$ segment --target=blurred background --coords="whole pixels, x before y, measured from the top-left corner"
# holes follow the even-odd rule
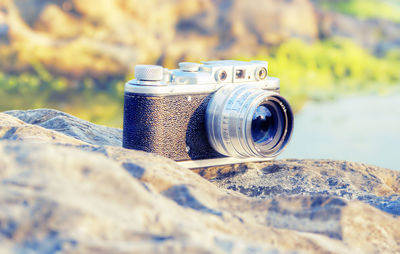
[[[134,65],[139,63],[158,64],[174,69],[179,61],[197,61],[221,59],[253,60],[260,59],[269,61],[270,75],[281,78],[281,93],[288,98],[296,112],[295,132],[291,143],[281,157],[343,159],[364,162],[400,170],[399,152],[400,134],[400,1],[392,0],[191,0],[0,0],[0,111],[16,109],[55,108],[95,123],[115,127],[122,127],[123,88],[125,81],[133,78]]]

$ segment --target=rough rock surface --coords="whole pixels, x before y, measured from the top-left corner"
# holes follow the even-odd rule
[[[181,167],[171,160],[159,156],[138,151],[128,150],[115,146],[121,138],[115,129],[93,125],[64,113],[50,110],[35,110],[31,111],[15,111],[0,114],[0,253],[244,253],[285,253],[295,251],[299,253],[400,253],[400,223],[398,203],[400,172],[349,162],[298,160],[287,160],[191,170]],[[107,138],[93,138],[94,133],[103,133]]]
[[[229,166],[216,167],[205,169],[196,169],[200,174],[214,183],[219,187],[238,191],[249,197],[254,197],[262,199],[269,199],[279,196],[302,195],[326,195],[340,197],[349,200],[361,200],[391,214],[400,215],[400,172],[378,167],[358,163],[343,161],[317,160],[301,160],[289,159],[270,162],[252,164],[252,163]]]
[[[38,110],[29,110],[23,111],[17,110],[4,112],[19,119],[26,123],[39,126],[62,133],[73,138],[95,145],[99,145],[122,146],[122,129],[111,128],[94,124],[72,116],[66,113],[50,109],[40,109]]]

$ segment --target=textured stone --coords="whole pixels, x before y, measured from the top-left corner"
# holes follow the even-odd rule
[[[5,112],[5,113],[13,116],[27,123],[39,126],[62,133],[66,135],[91,144],[117,146],[122,146],[122,131],[119,129],[96,125],[90,122],[79,119],[68,114],[59,111],[48,109],[37,109],[35,110],[20,111],[18,110]]]
[[[341,161],[319,160],[292,160],[294,159],[252,164],[229,166],[215,167],[197,170],[201,174],[205,177],[213,181],[217,186],[238,191],[249,197],[254,197],[264,199],[278,196],[297,195],[326,195],[339,197],[351,200],[361,200],[387,212],[400,216],[400,172],[378,167],[353,162]]]
[[[104,127],[93,125],[89,128],[84,128],[88,123],[61,112],[49,110],[12,111],[29,124],[8,114],[0,114],[0,253],[247,253],[283,253],[295,251],[299,253],[395,253],[400,251],[400,219],[395,215],[398,211],[394,197],[399,194],[399,173],[362,164],[346,162],[302,160],[287,160],[262,163],[239,164],[229,167],[214,167],[191,170],[181,167],[171,160],[141,151],[127,150],[117,146],[105,145],[104,139],[92,139],[90,132],[87,138],[93,145],[56,131],[56,125],[38,126],[54,118],[61,118],[66,125],[70,125],[80,130],[79,138],[85,135],[84,129],[101,133]],[[392,206],[393,212],[387,209],[390,205],[373,207],[380,198]],[[264,191],[269,186],[276,191]],[[342,195],[340,191],[347,191],[349,195]],[[12,134],[6,134],[13,128]]]

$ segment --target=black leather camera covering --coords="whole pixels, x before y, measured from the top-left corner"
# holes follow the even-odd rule
[[[208,141],[205,124],[205,116],[207,105],[211,97],[211,94],[180,95],[166,96],[150,96],[142,94],[125,93],[123,133],[123,147],[131,149],[141,150],[158,154],[167,157],[176,161],[205,159],[225,157],[214,150],[210,145]]]

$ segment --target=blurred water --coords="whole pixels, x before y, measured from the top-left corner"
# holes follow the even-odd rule
[[[300,113],[295,116],[295,125],[292,139],[286,150],[282,154],[279,158],[299,158],[332,159],[346,160],[366,163],[400,171],[400,94],[385,96],[371,96],[349,97],[342,98],[331,102],[311,102],[306,105]]]

